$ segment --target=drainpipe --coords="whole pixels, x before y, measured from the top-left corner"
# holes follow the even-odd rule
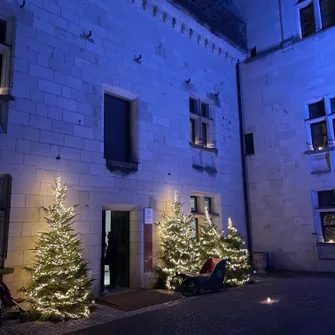
[[[242,103],[241,93],[240,72],[240,64],[238,59],[236,66],[236,77],[237,87],[238,109],[239,122],[240,140],[241,157],[242,169],[243,193],[244,199],[244,207],[246,223],[247,241],[248,249],[251,260],[252,260],[252,245],[251,232],[250,221],[249,200],[248,191],[247,178],[246,163],[245,159],[244,136],[243,118]]]
[[[279,17],[280,24],[281,38],[281,43],[285,42],[284,41],[284,32],[283,25],[282,8],[282,0],[278,0]]]

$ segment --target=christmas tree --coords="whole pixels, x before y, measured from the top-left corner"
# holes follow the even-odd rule
[[[68,184],[61,184],[60,178],[57,178],[55,184],[51,187],[54,200],[53,204],[44,209],[49,229],[48,233],[43,233],[36,242],[35,253],[34,266],[26,269],[32,274],[32,281],[26,290],[33,312],[37,314],[41,319],[48,320],[61,320],[85,317],[89,316],[92,301],[91,296],[91,288],[93,279],[89,278],[87,264],[83,261],[81,242],[77,237],[72,227],[76,213],[76,206],[66,206],[65,201],[66,201]]]
[[[163,217],[163,222],[158,223],[161,245],[163,249],[161,258],[163,265],[159,270],[160,277],[164,280],[166,287],[170,289],[171,279],[177,274],[181,274],[194,273],[198,271],[199,258],[198,245],[192,225],[194,219],[191,214],[185,214],[182,210],[182,205],[178,194],[176,191],[174,195],[174,200],[171,204],[173,215],[171,216],[164,214]]]
[[[227,228],[227,234],[221,238],[220,249],[221,247],[221,255],[223,255],[223,258],[227,258],[231,260],[227,263],[228,265],[225,281],[229,284],[233,286],[237,286],[245,284],[249,281],[249,274],[251,268],[249,264],[249,255],[248,250],[243,247],[245,243],[243,239],[236,228],[233,224],[231,218],[229,218]]]
[[[200,225],[199,234],[199,242],[200,264],[201,267],[210,257],[220,257],[223,251],[219,248],[220,244],[220,235],[218,232],[218,227],[213,224],[207,208],[205,208],[205,218],[204,222]]]

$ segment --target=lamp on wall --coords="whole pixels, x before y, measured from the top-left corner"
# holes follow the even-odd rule
[[[25,7],[26,3],[26,2],[27,1],[23,0],[21,4],[21,5],[18,6],[22,9]]]
[[[142,55],[139,55],[137,58],[135,55],[134,61],[138,63],[141,63],[142,61]]]
[[[190,84],[191,80],[189,77],[188,79],[184,81],[188,84]]]

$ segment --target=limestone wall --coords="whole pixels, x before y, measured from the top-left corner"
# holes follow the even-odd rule
[[[230,216],[244,235],[245,234],[242,188],[235,69],[236,60],[243,56],[188,17],[162,1],[149,1],[146,7],[142,1],[119,0],[107,1],[58,0],[29,0],[21,10],[16,0],[7,0],[0,3],[0,15],[15,15],[17,19],[12,94],[16,100],[9,104],[8,134],[0,134],[0,171],[13,174],[13,188],[8,257],[6,265],[15,267],[15,273],[5,278],[13,291],[25,284],[28,278],[20,267],[31,262],[33,243],[36,236],[46,229],[42,207],[51,203],[49,185],[59,174],[63,181],[72,184],[68,201],[79,206],[79,215],[75,226],[84,242],[85,256],[90,262],[92,275],[96,277],[95,293],[99,288],[101,246],[101,210],[105,208],[131,211],[131,230],[139,232],[131,242],[138,261],[132,272],[137,286],[144,285],[141,271],[143,251],[142,237],[143,229],[143,207],[150,206],[155,209],[155,220],[159,220],[162,210],[175,189],[181,192],[183,201],[188,204],[190,193],[197,192],[214,196],[219,202],[220,222]],[[103,86],[136,96],[139,102],[137,147],[140,165],[138,172],[127,177],[116,175],[106,169],[103,154]],[[215,106],[215,125],[217,156],[203,156],[215,165],[217,172],[213,175],[192,169],[193,158],[201,153],[190,146],[188,98],[191,94],[202,99],[206,99],[220,91],[220,106]],[[157,232],[153,254],[158,252]],[[142,55],[141,65],[133,60]],[[82,36],[93,32],[89,40]],[[184,82],[191,78],[191,87]]]

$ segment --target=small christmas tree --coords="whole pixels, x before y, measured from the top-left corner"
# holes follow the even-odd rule
[[[192,215],[183,213],[182,206],[178,193],[176,191],[174,195],[174,200],[171,204],[173,215],[171,216],[164,214],[163,217],[163,222],[158,223],[161,245],[163,249],[161,259],[164,265],[158,270],[160,277],[164,280],[166,288],[170,288],[171,279],[177,274],[193,273],[198,271],[199,255],[196,238],[195,239],[192,223],[194,219]]]
[[[65,206],[68,184],[61,184],[60,178],[57,178],[55,184],[51,187],[55,203],[44,209],[49,228],[48,232],[41,235],[36,243],[35,252],[35,265],[31,268],[26,268],[32,275],[32,281],[26,290],[33,310],[41,319],[48,320],[59,320],[86,317],[89,315],[92,302],[91,295],[91,288],[93,279],[89,278],[87,264],[83,261],[81,242],[77,237],[72,227],[73,221],[76,215],[76,210],[75,206]]]
[[[249,255],[248,250],[243,247],[245,243],[243,239],[236,228],[233,224],[231,218],[229,218],[227,228],[227,234],[221,238],[221,253],[224,258],[231,259],[228,263],[228,267],[225,279],[227,283],[233,286],[237,286],[245,284],[249,281],[249,273],[251,268],[249,264]]]
[[[199,241],[200,263],[200,267],[211,257],[220,257],[223,251],[219,248],[220,244],[220,236],[217,226],[213,224],[207,208],[205,208],[205,218],[204,222],[200,225],[199,234]]]

